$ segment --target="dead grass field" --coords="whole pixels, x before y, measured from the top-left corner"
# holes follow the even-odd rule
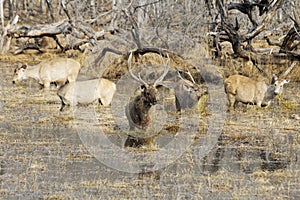
[[[116,170],[104,164],[93,155],[82,141],[79,131],[88,133],[101,126],[109,139],[114,143],[121,146],[118,138],[125,135],[117,127],[109,107],[105,108],[95,105],[91,105],[87,107],[79,107],[75,114],[71,109],[60,113],[60,101],[53,87],[49,93],[40,92],[38,84],[34,81],[28,81],[18,85],[11,85],[13,69],[9,63],[20,62],[21,57],[9,57],[1,58],[0,71],[0,109],[0,199],[300,199],[300,170],[299,166],[300,140],[300,120],[294,116],[300,115],[300,91],[299,82],[293,81],[286,85],[284,94],[282,99],[277,101],[268,109],[259,109],[255,107],[241,107],[235,112],[227,113],[223,127],[218,130],[220,136],[213,148],[209,150],[204,158],[199,157],[200,148],[207,131],[210,127],[209,121],[213,120],[209,112],[198,119],[199,123],[196,128],[197,132],[193,142],[180,157],[169,165],[152,173],[128,173]],[[171,130],[177,122],[173,122],[158,141],[160,145],[171,140],[174,136]],[[85,117],[84,112],[91,109],[96,113],[97,123]],[[106,149],[100,151],[106,159],[115,159]],[[41,57],[27,56],[28,63],[38,62]],[[227,100],[217,98],[216,102],[222,102]],[[52,55],[43,55],[48,58]]]

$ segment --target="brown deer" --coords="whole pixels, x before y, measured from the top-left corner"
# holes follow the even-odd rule
[[[149,146],[153,146],[153,137],[145,137],[145,132],[149,127],[151,120],[149,113],[150,108],[158,103],[157,102],[158,88],[162,86],[161,83],[168,72],[169,68],[170,60],[168,54],[168,61],[166,66],[162,58],[164,68],[164,72],[154,83],[150,84],[146,83],[141,77],[139,73],[138,77],[134,75],[131,69],[132,53],[128,57],[128,70],[132,78],[141,84],[141,88],[140,93],[133,97],[126,107],[126,116],[129,122],[130,130],[134,130],[137,129],[137,136],[129,135],[125,143],[125,147],[134,147]]]
[[[180,78],[175,84],[174,90],[176,99],[176,107],[177,111],[179,111],[195,107],[197,104],[199,100],[203,95],[208,93],[208,91],[206,87],[202,85],[197,84],[189,70],[188,69],[186,73],[190,76],[191,81],[188,80],[182,77],[179,71],[177,69],[178,77]]]
[[[239,101],[240,102],[248,104],[255,104],[260,107],[264,106],[268,107],[273,99],[274,99],[276,95],[281,94],[282,92],[283,85],[289,82],[289,80],[280,80],[276,77],[273,77],[273,84],[269,85],[262,81],[257,81],[245,76],[239,75],[233,75],[224,80],[225,87],[225,91],[227,94],[228,102],[229,100],[230,109],[234,109]]]

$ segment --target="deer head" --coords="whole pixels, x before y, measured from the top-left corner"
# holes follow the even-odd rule
[[[177,68],[178,77],[183,81],[183,84],[184,82],[183,86],[186,91],[193,91],[197,97],[199,99],[203,94],[207,94],[207,88],[200,85],[195,82],[195,80],[189,70],[187,68],[186,75],[187,73],[191,80],[192,81],[186,80],[188,79],[183,78]]]
[[[283,89],[283,85],[290,82],[290,80],[284,79],[280,79],[274,74],[272,75],[272,79],[271,83],[274,87],[275,88],[274,90],[274,94],[277,95],[282,93]]]
[[[164,70],[163,74],[154,82],[155,83],[149,84],[142,79],[139,73],[138,76],[134,75],[131,68],[132,56],[132,52],[131,52],[128,59],[128,70],[132,78],[141,84],[141,88],[142,90],[141,95],[145,102],[147,102],[151,105],[155,105],[157,102],[157,98],[158,91],[157,89],[162,86],[161,83],[167,74],[169,70],[170,59],[168,54],[167,53],[168,61],[166,65],[163,58],[162,57],[162,62],[164,66]]]

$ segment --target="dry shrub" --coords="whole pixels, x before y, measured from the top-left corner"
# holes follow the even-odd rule
[[[231,75],[235,74],[239,74],[247,76],[258,80],[262,80],[268,83],[270,83],[270,82],[272,78],[272,74],[275,74],[281,78],[284,78],[291,79],[291,81],[299,82],[300,80],[300,68],[298,62],[296,65],[293,69],[287,76],[288,77],[282,77],[282,75],[287,69],[290,65],[285,64],[285,65],[268,64],[264,65],[265,64],[259,64],[255,66],[251,61],[249,61],[242,59],[236,59],[228,58],[223,60],[219,61],[219,64],[221,67],[224,78],[226,78]]]
[[[114,60],[111,65],[108,66],[105,70],[103,74],[104,79],[105,78],[117,80],[119,79],[127,73],[127,60],[125,55]],[[162,59],[160,55],[159,54],[151,53],[146,53],[148,54],[141,55],[134,57],[133,58],[133,62],[132,64],[133,68],[136,66],[147,66],[145,65],[161,66],[162,64]],[[191,69],[189,70],[193,71],[192,67],[181,58],[179,56],[171,55],[170,53],[170,67],[171,69],[175,69],[175,67],[182,70],[185,68]],[[165,57],[163,61],[167,62]]]

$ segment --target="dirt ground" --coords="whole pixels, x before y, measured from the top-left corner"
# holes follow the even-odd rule
[[[38,84],[32,80],[23,82],[19,85],[12,85],[13,67],[3,58],[0,67],[1,88],[0,109],[0,199],[300,199],[300,171],[298,158],[300,149],[300,119],[300,90],[299,83],[293,80],[285,86],[285,91],[281,99],[275,101],[270,108],[260,109],[253,106],[241,106],[236,111],[228,113],[220,106],[219,113],[215,113],[217,107],[225,103],[224,95],[209,97],[206,113],[188,113],[179,114],[171,110],[166,114],[170,117],[165,119],[162,134],[156,140],[159,149],[151,153],[132,149],[121,151],[117,147],[122,147],[122,142],[127,133],[119,127],[114,108],[96,105],[82,106],[60,112],[60,101],[53,86],[49,92],[40,91]],[[168,153],[158,153],[174,140],[184,145],[184,149],[175,160],[173,156],[181,146],[176,145],[169,147]],[[128,162],[121,160],[131,151],[136,156]],[[220,88],[210,87],[212,93]],[[111,143],[103,143],[100,139],[111,141]],[[162,164],[162,167],[155,167],[155,163]],[[182,130],[182,134],[177,134],[177,130]],[[138,167],[137,173],[131,173]],[[176,122],[179,116],[181,123]]]

